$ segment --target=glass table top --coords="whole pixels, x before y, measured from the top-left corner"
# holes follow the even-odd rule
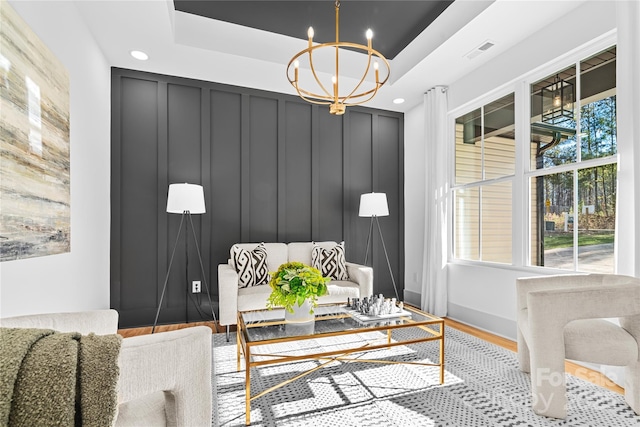
[[[316,338],[325,335],[331,335],[389,329],[393,328],[434,324],[441,323],[442,319],[411,307],[404,307],[404,314],[395,317],[381,318],[374,318],[370,320],[370,316],[363,316],[342,304],[328,304],[317,306],[314,312],[316,321],[304,323],[289,323],[285,321],[285,310],[281,309],[248,311],[240,313],[243,324],[242,331],[245,335],[246,343],[252,343],[295,338],[301,338],[312,335]]]

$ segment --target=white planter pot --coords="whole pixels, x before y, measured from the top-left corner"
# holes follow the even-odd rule
[[[293,313],[291,313],[287,310],[285,310],[285,320],[289,323],[305,323],[314,321],[314,314],[310,314],[312,307],[310,300],[305,300],[303,304],[299,307],[297,303],[293,305]]]

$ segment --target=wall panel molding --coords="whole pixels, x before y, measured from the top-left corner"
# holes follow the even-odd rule
[[[203,320],[209,310],[206,294],[188,294],[188,284],[193,280],[204,280],[209,284],[217,310],[217,265],[227,261],[230,246],[235,242],[272,241],[345,240],[348,261],[362,263],[370,219],[358,217],[359,195],[364,192],[383,191],[388,193],[391,215],[380,219],[397,283],[403,289],[404,244],[403,177],[403,114],[360,107],[349,107],[345,116],[331,116],[326,107],[309,104],[294,96],[191,79],[112,68],[112,159],[111,306],[120,311],[120,328],[152,324],[181,217],[165,213],[168,184],[175,182],[195,183],[204,185],[207,213],[193,216],[204,264],[205,278],[201,273],[191,233],[185,248],[184,230],[178,245],[160,316],[159,324]],[[393,291],[379,240],[373,240],[374,292],[391,295]],[[189,255],[188,273],[185,264],[185,250]],[[147,95],[152,87],[154,96],[139,96],[139,92]]]

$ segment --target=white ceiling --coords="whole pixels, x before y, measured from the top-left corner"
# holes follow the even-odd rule
[[[285,67],[291,57],[307,45],[303,40],[175,11],[172,0],[151,0],[129,1],[107,0],[74,0],[80,13],[111,66],[140,70],[292,94],[295,92],[286,79]],[[422,101],[422,94],[435,85],[449,85],[578,6],[586,0],[547,1],[541,0],[456,0],[436,21],[425,30],[391,62],[391,79],[367,105],[376,108],[406,112]],[[468,59],[466,55],[488,40],[495,43],[494,47],[473,59]],[[134,49],[146,51],[151,59],[143,62],[133,59],[128,53]],[[358,61],[360,54],[350,53],[341,64],[341,70],[348,75],[349,61]],[[407,101],[403,104],[395,105],[391,100],[401,97]]]

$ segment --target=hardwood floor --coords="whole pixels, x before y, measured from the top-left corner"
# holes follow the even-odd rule
[[[156,326],[156,333],[160,332],[164,332],[182,329],[190,327],[199,326],[207,326],[211,328],[214,334],[216,326],[214,322],[208,321],[210,322],[194,322],[185,324],[181,324],[161,325]],[[123,329],[119,329],[118,332],[123,338],[127,338],[136,336],[145,335],[151,334],[152,328],[150,325],[149,327],[131,328]],[[226,328],[218,325],[218,332],[223,332]]]
[[[606,377],[600,373],[568,361],[564,364],[567,372],[579,378],[623,395],[624,389],[611,381]],[[451,327],[512,351],[517,352],[517,345],[514,341],[501,337],[492,334],[453,320],[445,318],[445,323],[447,327]],[[195,322],[186,324],[160,325],[156,327],[156,332],[164,332],[202,325],[210,327],[213,333],[215,330],[214,322]],[[125,338],[142,335],[150,334],[152,327],[143,327],[141,328],[119,329],[118,333]],[[218,332],[224,332],[226,328],[222,326],[218,325]]]

